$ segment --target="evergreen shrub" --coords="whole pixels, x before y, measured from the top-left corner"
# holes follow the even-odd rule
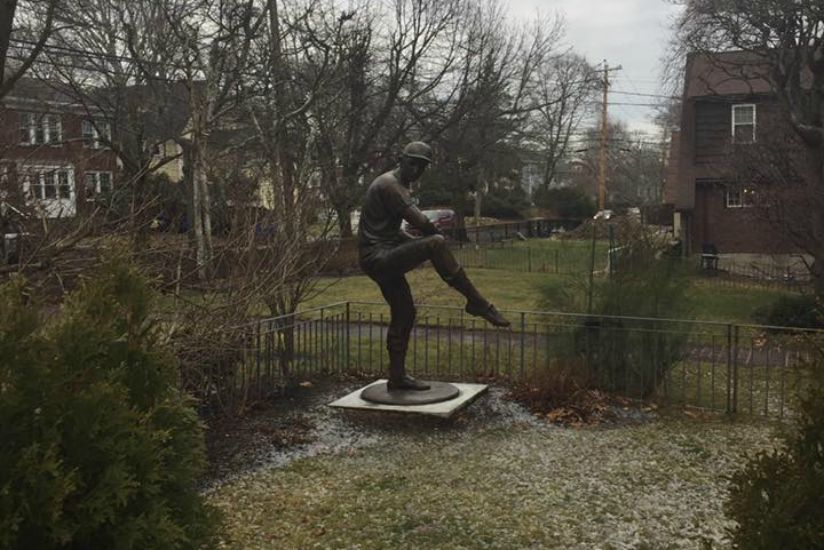
[[[772,304],[758,308],[753,315],[754,319],[760,324],[785,327],[808,328],[824,328],[824,312],[814,296],[796,295],[787,295],[779,298]]]
[[[643,318],[683,319],[689,317],[687,291],[689,284],[686,271],[679,259],[667,254],[666,246],[653,231],[641,226],[629,226],[621,229],[616,249],[610,256],[611,274],[601,289],[599,314]],[[614,325],[604,332],[599,348],[598,362],[601,371],[609,370],[610,389],[622,388],[641,397],[650,397],[667,373],[684,357],[691,324],[672,321],[633,320],[607,320],[606,325]]]
[[[505,219],[521,219],[530,207],[530,201],[525,191],[520,186],[510,189],[493,189],[484,197],[481,206],[481,212],[482,216]]]
[[[731,531],[733,546],[740,549],[824,548],[824,443],[824,361],[819,357],[818,363],[812,366],[814,381],[812,389],[802,401],[797,419],[792,429],[784,435],[784,443],[781,448],[758,454],[732,477],[726,507],[728,514],[737,524]]]
[[[654,232],[641,226],[616,228],[621,238],[614,243],[608,273],[594,275],[592,289],[587,277],[546,285],[542,289],[541,309],[586,312],[590,315],[571,333],[572,343],[566,346],[554,345],[557,350],[565,350],[581,358],[591,372],[594,385],[601,389],[644,398],[652,395],[669,370],[684,358],[691,324],[659,320],[658,318],[679,319],[688,318],[687,274],[681,262],[666,253],[665,245]]]
[[[40,549],[59,548],[201,548],[214,546],[218,517],[197,492],[196,483],[205,466],[203,430],[190,400],[178,390],[177,361],[163,344],[161,333],[150,318],[151,294],[143,278],[131,267],[115,260],[102,268],[100,274],[67,299],[59,314],[46,321],[30,303],[29,291],[21,281],[0,286],[0,519],[0,548]]]
[[[597,207],[592,197],[580,189],[572,187],[553,188],[551,189],[540,185],[533,193],[532,199],[536,207],[553,210],[560,218],[590,218],[596,213]]]

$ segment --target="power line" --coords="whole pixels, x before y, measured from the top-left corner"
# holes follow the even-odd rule
[[[59,51],[103,59],[118,61],[127,61],[133,63],[137,61],[132,57],[123,56],[116,54],[112,54],[104,52],[98,52],[67,46],[52,44],[45,44],[44,49],[54,50]],[[29,46],[36,46],[35,42],[23,39],[14,38],[10,38],[10,42],[15,42],[19,44],[23,44]]]
[[[46,44],[43,49],[57,53],[61,52],[109,61],[119,61],[140,64],[155,64],[180,70],[188,69],[190,67],[182,67],[167,60],[161,61],[155,61],[139,60],[131,56],[100,52],[64,45]],[[669,99],[679,99],[678,97],[669,95],[634,92],[619,90],[609,90],[613,93],[623,95],[646,97],[655,97]],[[10,38],[10,42],[28,46],[36,46],[35,42],[29,40],[17,38]],[[88,70],[92,68],[72,64],[67,64],[64,60],[65,67]],[[614,101],[613,105],[629,105],[648,106],[653,104],[618,103]],[[571,83],[591,83],[600,79],[585,79]],[[239,73],[244,76],[259,76],[259,74],[249,73]],[[616,69],[608,69],[611,71]]]
[[[38,58],[34,65],[47,66],[58,69],[73,69],[97,73],[101,72],[99,68],[66,61],[60,61],[50,58]],[[148,75],[141,75],[145,80],[150,81],[173,83],[179,83],[182,79],[177,79]],[[9,52],[6,57],[18,61],[26,61],[25,57],[16,55]]]
[[[620,90],[612,90],[611,92],[616,94],[646,97],[662,98],[669,99],[680,99],[679,97],[670,95],[635,92],[624,91]]]
[[[663,105],[656,103],[641,103],[619,102],[610,102],[610,105],[623,106],[648,107],[660,107]],[[587,103],[600,105],[602,103],[599,101],[591,101]]]
[[[104,61],[125,62],[141,65],[151,65],[183,71],[191,70],[192,67],[178,65],[169,60],[155,61],[139,59],[129,56],[93,51],[64,45],[46,44],[43,48],[44,52],[60,55],[71,54]],[[58,62],[50,57],[48,63],[37,59],[37,63],[59,66],[89,71],[99,71],[100,67],[90,67],[64,61]],[[11,38],[9,41],[28,46],[34,46],[37,44],[26,39]],[[148,78],[157,81],[178,82],[182,79],[165,78],[152,75]],[[238,75],[247,77],[260,78],[260,73],[237,71]]]

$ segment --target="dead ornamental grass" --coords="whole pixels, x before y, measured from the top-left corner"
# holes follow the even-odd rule
[[[612,428],[574,430],[516,420],[511,422],[469,422],[465,430],[429,428],[418,432],[382,430],[371,445],[298,460],[282,468],[264,465],[209,492],[209,499],[225,512],[227,523],[225,548],[338,548],[723,548],[727,546],[725,531],[730,524],[723,511],[727,475],[742,464],[742,454],[769,447],[774,443],[769,425],[661,417],[649,423]]]

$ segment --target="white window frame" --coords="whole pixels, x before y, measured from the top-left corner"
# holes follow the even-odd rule
[[[22,180],[24,193],[30,203],[38,205],[47,217],[52,218],[73,216],[76,212],[76,186],[74,168],[70,165],[25,165],[22,170]],[[61,188],[59,179],[61,173],[65,173],[69,197],[61,197],[60,192]],[[55,197],[46,197],[45,190],[49,177],[53,178],[50,184],[55,187]],[[42,196],[35,196],[35,185],[31,179],[36,174],[39,186],[42,190]]]
[[[731,111],[731,138],[734,143],[756,143],[757,114],[757,108],[755,103],[747,103],[745,104],[733,104]],[[736,141],[736,126],[749,126],[749,124],[736,124],[736,111],[745,108],[752,108],[752,137],[751,141]]]
[[[754,206],[754,191],[751,189],[743,187],[730,187],[725,190],[725,200],[726,208],[748,208]]]
[[[111,124],[107,121],[95,121],[91,119],[83,119],[81,123],[81,136],[84,147],[95,149],[99,149],[105,147],[106,145],[101,138],[105,139],[106,143],[111,141]],[[85,132],[88,129],[92,131],[89,133]]]
[[[62,118],[60,114],[52,113],[40,113],[28,111],[20,112],[21,122],[20,120],[20,138],[24,129],[28,131],[28,140],[21,139],[20,144],[24,146],[33,146],[48,145],[58,147],[62,146],[63,140]],[[37,140],[38,130],[42,131],[43,137],[43,142]]]
[[[84,172],[84,190],[86,202],[94,202],[102,193],[100,176],[103,174],[107,174],[109,178],[109,191],[113,190],[114,186],[113,181],[113,175],[112,171],[91,170]],[[93,176],[94,182],[94,192],[91,194],[88,193],[88,185],[87,185],[89,176]]]

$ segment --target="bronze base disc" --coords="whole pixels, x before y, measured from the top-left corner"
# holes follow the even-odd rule
[[[386,382],[371,385],[361,392],[361,398],[370,402],[391,405],[412,406],[436,403],[451,400],[460,395],[460,390],[453,385],[445,382],[427,381],[430,386],[429,390],[389,390]]]

